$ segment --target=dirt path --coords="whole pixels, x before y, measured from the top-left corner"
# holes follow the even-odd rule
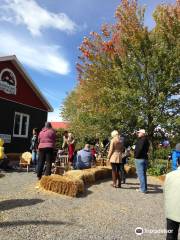
[[[164,234],[146,233],[140,236],[135,235],[135,229],[141,226],[145,231],[156,230],[163,230],[165,226],[163,207],[163,196],[160,182],[152,178],[148,178],[149,188],[149,193],[145,194],[139,193],[134,190],[138,187],[138,180],[132,178],[127,180],[127,184],[123,185],[123,189],[115,189],[110,186],[110,181],[101,182],[88,188],[87,193],[83,196],[79,198],[72,198],[35,189],[36,177],[33,173],[20,173],[15,172],[11,173],[4,173],[4,176],[0,175],[0,240],[18,240],[27,239],[47,240],[45,239],[56,240],[62,239],[71,240],[80,240],[91,239],[96,240],[101,239],[110,240],[121,239],[125,240],[146,239],[152,240],[155,239],[161,240],[166,238]]]

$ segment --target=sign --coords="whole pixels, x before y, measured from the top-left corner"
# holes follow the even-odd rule
[[[5,134],[0,134],[0,138],[2,138],[3,139],[5,143],[11,143],[11,135]]]
[[[16,95],[16,91],[17,85],[16,77],[12,70],[7,68],[3,69],[0,73],[0,90],[8,94],[11,94]]]

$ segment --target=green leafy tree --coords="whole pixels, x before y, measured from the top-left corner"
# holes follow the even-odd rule
[[[169,123],[179,114],[180,67],[180,5],[179,1],[171,5],[159,5],[156,9],[153,15],[156,23],[155,27],[151,30],[144,26],[144,17],[145,9],[138,6],[137,1],[133,0],[122,0],[116,12],[116,23],[110,26],[106,25],[102,25],[102,34],[92,32],[89,37],[85,37],[80,48],[81,54],[77,66],[79,82],[76,88],[67,98],[64,103],[64,107],[62,112],[63,116],[71,122],[73,131],[83,138],[95,136],[107,137],[112,129],[117,129],[131,135],[135,129],[144,127],[146,129],[152,143],[156,142],[154,132],[158,126],[167,129],[172,132],[177,126],[175,121],[171,128]]]

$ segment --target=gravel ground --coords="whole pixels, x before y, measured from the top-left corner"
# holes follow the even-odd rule
[[[149,193],[145,194],[139,193],[134,190],[138,187],[138,181],[134,178],[129,178],[121,190],[110,187],[110,181],[100,182],[88,188],[86,194],[79,198],[72,198],[40,190],[35,188],[36,182],[36,176],[31,172],[27,173],[25,172],[1,173],[0,176],[0,240],[20,240],[24,239],[51,240],[58,240],[62,239],[71,240],[83,240],[87,239],[91,240],[113,240],[118,239],[129,240],[142,239],[157,240],[165,239],[165,234],[145,233],[139,237],[135,233],[135,228],[142,227],[145,231],[150,230],[161,230],[165,229],[165,220],[163,210],[163,198],[162,189],[159,181],[153,178],[148,178],[149,188]]]

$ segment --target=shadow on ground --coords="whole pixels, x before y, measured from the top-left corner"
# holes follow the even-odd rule
[[[104,179],[98,180],[91,184],[86,184],[85,187],[85,192],[80,194],[80,195],[76,197],[80,198],[84,198],[91,194],[93,194],[93,191],[89,190],[90,187],[93,186],[99,185],[103,183],[108,182],[112,179],[109,177],[110,178],[106,178]]]
[[[11,199],[13,200],[9,200],[1,201],[0,204],[0,211],[3,211],[19,207],[31,206],[37,204],[44,202],[44,200],[40,199]]]
[[[0,178],[5,177],[5,174],[1,174],[0,172]]]
[[[152,184],[148,184],[148,194],[152,194],[163,193],[162,186],[160,185]],[[125,189],[138,189],[139,185],[139,183],[127,183],[124,185],[123,183],[122,188]],[[126,185],[128,186],[130,187],[126,187]]]
[[[34,220],[26,221],[18,220],[20,221],[16,221],[10,222],[11,221],[5,222],[0,222],[0,228],[7,227],[25,226],[28,225],[75,225],[75,223],[73,222],[56,221],[38,220],[40,221],[36,220],[36,221]],[[79,227],[83,227],[81,226],[79,225]]]

